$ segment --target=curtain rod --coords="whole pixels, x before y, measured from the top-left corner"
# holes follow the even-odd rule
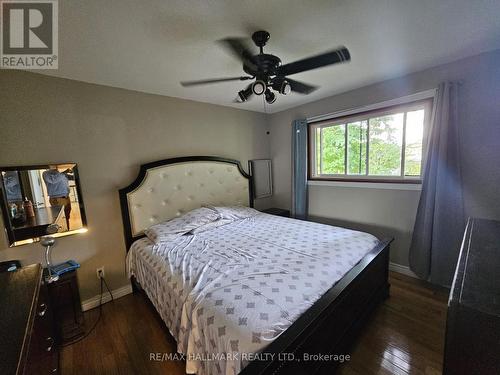
[[[426,99],[434,97],[437,89],[433,87],[433,89],[423,91],[408,95],[398,98],[376,103],[371,104],[359,107],[354,107],[333,112],[325,114],[308,117],[306,119],[307,123],[311,123],[328,120],[334,118],[347,116],[362,112],[379,109],[385,107],[394,105],[405,104],[414,101]]]

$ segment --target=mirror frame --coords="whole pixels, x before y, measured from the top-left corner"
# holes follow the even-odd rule
[[[2,212],[2,217],[4,224],[4,228],[8,242],[9,247],[21,246],[22,245],[39,241],[41,236],[33,237],[20,240],[16,240],[10,217],[8,210],[8,201],[1,172],[8,171],[18,171],[33,170],[48,169],[50,165],[74,164],[73,171],[75,179],[76,190],[78,197],[78,202],[80,211],[80,215],[82,223],[82,227],[78,229],[57,233],[53,236],[59,237],[82,233],[87,231],[87,222],[81,185],[77,164],[74,162],[63,162],[59,163],[53,163],[34,165],[12,166],[0,167],[0,208]]]

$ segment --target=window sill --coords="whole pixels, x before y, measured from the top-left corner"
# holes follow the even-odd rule
[[[417,191],[421,191],[421,183],[408,183],[386,182],[363,182],[349,181],[313,180],[308,180],[307,184],[310,186],[327,186],[336,187],[359,188],[379,189],[390,190],[402,190]]]

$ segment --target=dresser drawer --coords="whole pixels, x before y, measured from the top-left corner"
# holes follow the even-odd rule
[[[22,267],[12,272],[0,272],[0,338],[0,375],[14,374],[19,375],[25,374],[29,375],[58,374],[58,350],[55,344],[53,311],[48,296],[47,286],[44,284],[41,264],[35,264]]]
[[[28,356],[27,365],[25,374],[58,374],[58,352],[56,344],[54,328],[53,313],[48,300],[47,288],[43,284],[40,289],[39,296],[35,312],[35,317]]]

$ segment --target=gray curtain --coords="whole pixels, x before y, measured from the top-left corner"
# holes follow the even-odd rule
[[[410,269],[421,278],[442,286],[451,286],[465,224],[465,219],[460,166],[458,110],[458,96],[459,84],[447,82],[439,85],[435,101],[427,143],[427,152],[423,176],[422,190],[415,223],[409,257]]]
[[[299,219],[307,219],[308,204],[307,183],[307,121],[305,120],[295,120],[292,124],[292,185],[292,216]]]

